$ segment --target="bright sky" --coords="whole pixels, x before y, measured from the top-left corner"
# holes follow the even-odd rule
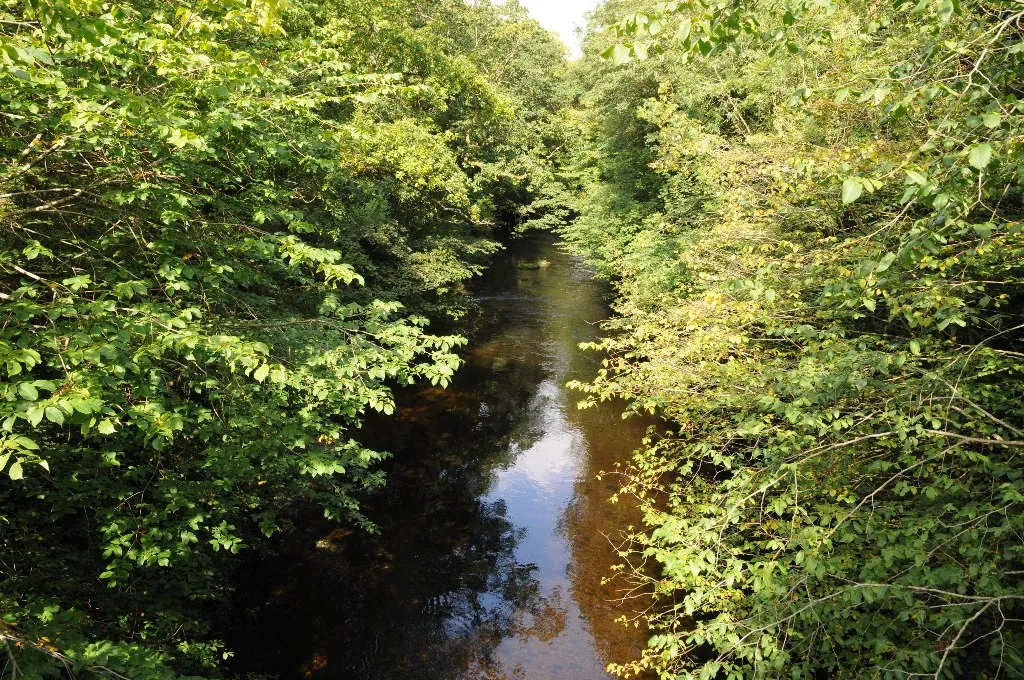
[[[581,55],[579,40],[574,30],[577,25],[582,27],[584,23],[584,14],[596,6],[598,0],[519,0],[528,9],[533,17],[546,28],[559,34],[562,40],[569,46],[574,58]]]

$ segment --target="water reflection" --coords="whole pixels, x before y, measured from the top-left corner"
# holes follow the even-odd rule
[[[595,323],[607,313],[599,287],[578,263],[555,249],[549,237],[537,235],[511,248],[476,289],[482,308],[465,366],[451,389],[415,389],[401,395],[399,416],[370,427],[374,445],[394,452],[387,488],[365,508],[382,530],[378,537],[313,525],[281,548],[281,557],[261,563],[247,579],[234,646],[240,670],[278,674],[283,678],[601,678],[607,663],[635,658],[644,643],[645,631],[625,629],[613,620],[629,611],[610,602],[615,593],[600,583],[616,560],[607,537],[634,520],[630,508],[607,503],[617,487],[613,478],[595,481],[596,473],[627,459],[640,440],[645,423],[621,420],[616,406],[579,413],[565,381],[594,375],[596,358],[578,351],[577,344],[596,337]]]

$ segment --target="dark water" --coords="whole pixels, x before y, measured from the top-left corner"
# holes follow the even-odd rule
[[[637,659],[646,637],[645,632],[613,621],[634,607],[617,601],[619,586],[600,583],[617,561],[611,542],[635,519],[629,506],[607,502],[618,486],[613,476],[597,481],[596,474],[628,460],[648,424],[620,418],[621,406],[579,411],[566,381],[593,377],[600,358],[576,346],[599,335],[594,324],[608,315],[602,289],[578,261],[560,252],[549,235],[535,235],[515,243],[474,288],[483,310],[463,368],[449,390],[414,388],[401,396],[399,415],[370,427],[372,444],[394,453],[386,489],[366,505],[366,513],[380,526],[380,536],[311,527],[282,548],[283,555],[254,566],[245,589],[251,591],[235,622],[238,669],[295,678],[459,678],[604,679],[606,664]]]

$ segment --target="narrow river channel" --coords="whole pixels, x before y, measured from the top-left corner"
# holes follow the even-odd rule
[[[618,586],[601,584],[617,560],[611,543],[634,518],[630,507],[607,502],[618,486],[613,476],[598,480],[596,474],[630,458],[648,423],[621,419],[621,404],[580,411],[566,381],[593,377],[600,357],[580,350],[577,344],[598,337],[595,323],[607,317],[606,291],[579,261],[560,251],[551,235],[535,234],[515,242],[473,288],[482,309],[462,369],[450,389],[413,388],[401,395],[398,415],[369,428],[373,445],[392,452],[387,485],[364,509],[381,530],[379,535],[311,526],[248,573],[232,641],[238,669],[292,678],[500,678],[534,680],[606,678],[606,664],[638,658],[646,632],[613,621],[635,606],[615,602]]]

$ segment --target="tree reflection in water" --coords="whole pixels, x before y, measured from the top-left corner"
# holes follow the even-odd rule
[[[493,653],[503,639],[535,637],[545,641],[558,635],[565,626],[566,611],[560,591],[543,595],[534,566],[516,560],[516,548],[526,532],[509,521],[504,500],[485,501],[494,470],[509,464],[518,451],[529,448],[539,435],[527,407],[541,378],[538,366],[506,361],[495,370],[495,349],[480,341],[452,389],[417,389],[404,395],[400,418],[372,425],[374,446],[396,453],[385,490],[369,501],[365,511],[383,530],[378,536],[320,525],[322,534],[305,531],[280,549],[282,554],[243,579],[242,590],[255,594],[242,610],[235,642],[242,670],[278,674],[283,678],[517,678],[516,669],[501,669]]]
[[[303,530],[278,544],[278,554],[238,577],[240,598],[229,644],[237,653],[236,670],[291,678],[443,679],[599,678],[606,663],[626,661],[643,646],[644,631],[628,631],[612,621],[625,612],[607,602],[614,594],[600,585],[615,557],[603,535],[631,521],[607,503],[608,484],[593,485],[595,473],[627,458],[638,443],[644,425],[623,422],[614,406],[580,414],[563,386],[568,379],[592,377],[598,357],[580,353],[576,344],[597,335],[592,323],[607,313],[599,288],[568,257],[555,251],[549,241],[536,241],[525,257],[543,256],[549,267],[521,267],[514,256],[499,262],[483,282],[481,311],[465,365],[450,389],[416,388],[400,394],[399,416],[369,424],[365,443],[396,454],[388,466],[388,485],[365,502],[364,510],[382,530],[378,536],[349,531],[306,518]]]

